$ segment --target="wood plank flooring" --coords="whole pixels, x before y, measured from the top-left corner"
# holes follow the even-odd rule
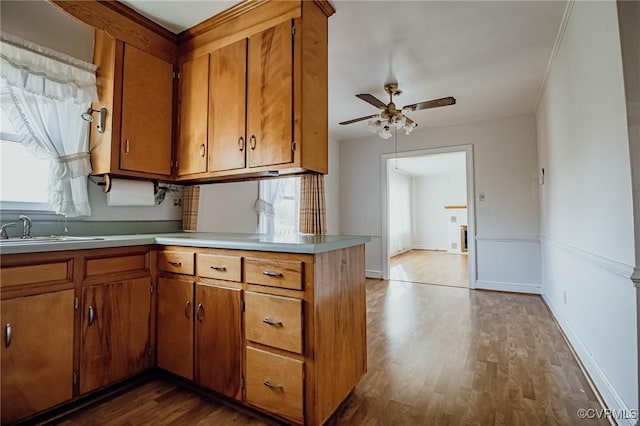
[[[469,279],[468,274],[468,256],[460,254],[451,254],[443,251],[423,250],[411,250],[402,254],[395,256],[390,259],[390,278],[394,280],[420,283],[452,286],[468,288]]]
[[[466,425],[607,425],[607,420],[579,420],[575,412],[580,408],[596,408],[600,407],[584,376],[540,297],[391,281],[367,280],[368,373],[328,423],[334,425]],[[106,402],[77,413],[58,424],[64,425],[213,425],[264,424],[263,422],[162,380],[155,380]]]

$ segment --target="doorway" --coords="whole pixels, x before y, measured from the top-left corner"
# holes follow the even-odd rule
[[[471,145],[432,149],[383,155],[382,162],[382,220],[383,279],[469,288],[475,288],[475,222],[473,168],[473,153]]]

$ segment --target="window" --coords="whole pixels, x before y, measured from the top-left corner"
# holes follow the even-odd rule
[[[274,233],[279,234],[294,234],[298,233],[299,221],[299,204],[300,182],[300,178],[289,178],[280,180],[284,183],[279,197],[274,204]]]
[[[50,160],[38,158],[27,150],[22,144],[17,141],[17,137],[5,114],[1,114],[0,123],[0,209],[5,210],[36,211],[53,211],[48,201],[48,177]]]
[[[294,234],[298,233],[299,225],[299,207],[300,177],[266,180],[260,181],[259,188],[259,197],[255,205],[255,209],[258,214],[258,232],[269,234]]]

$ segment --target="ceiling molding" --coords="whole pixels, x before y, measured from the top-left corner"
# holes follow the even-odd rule
[[[335,8],[329,1],[325,0],[314,0],[314,1],[324,13],[328,18],[336,12]]]
[[[111,36],[153,55],[175,64],[177,56],[177,44],[175,35],[154,22],[136,12],[132,9],[118,2],[108,1],[84,0],[49,0],[49,2],[73,17],[99,30],[103,30]]]
[[[568,0],[556,38],[555,42],[550,55],[545,72],[538,93],[534,106],[533,112],[536,113],[543,96],[546,84],[548,80],[553,62],[562,43],[564,36],[574,4],[575,0]]]
[[[134,22],[154,32],[164,38],[175,43],[177,42],[177,35],[157,23],[142,15],[128,6],[118,1],[100,1],[100,3],[107,7],[124,16]]]
[[[183,43],[211,30],[221,25],[237,18],[245,13],[258,7],[263,4],[268,2],[270,0],[246,0],[234,6],[233,6],[218,14],[182,32],[178,34],[177,38],[179,43]]]

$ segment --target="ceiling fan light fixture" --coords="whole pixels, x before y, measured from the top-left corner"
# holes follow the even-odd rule
[[[383,126],[379,133],[379,135],[381,138],[386,140],[391,138],[392,136],[392,134],[388,125],[384,125],[386,126]]]
[[[413,129],[417,127],[417,123],[413,122],[411,123],[405,124],[404,128],[405,132],[405,135],[410,135],[413,130]]]
[[[368,126],[371,133],[377,133],[380,131],[381,123],[379,119],[377,118],[376,118],[369,121]]]

